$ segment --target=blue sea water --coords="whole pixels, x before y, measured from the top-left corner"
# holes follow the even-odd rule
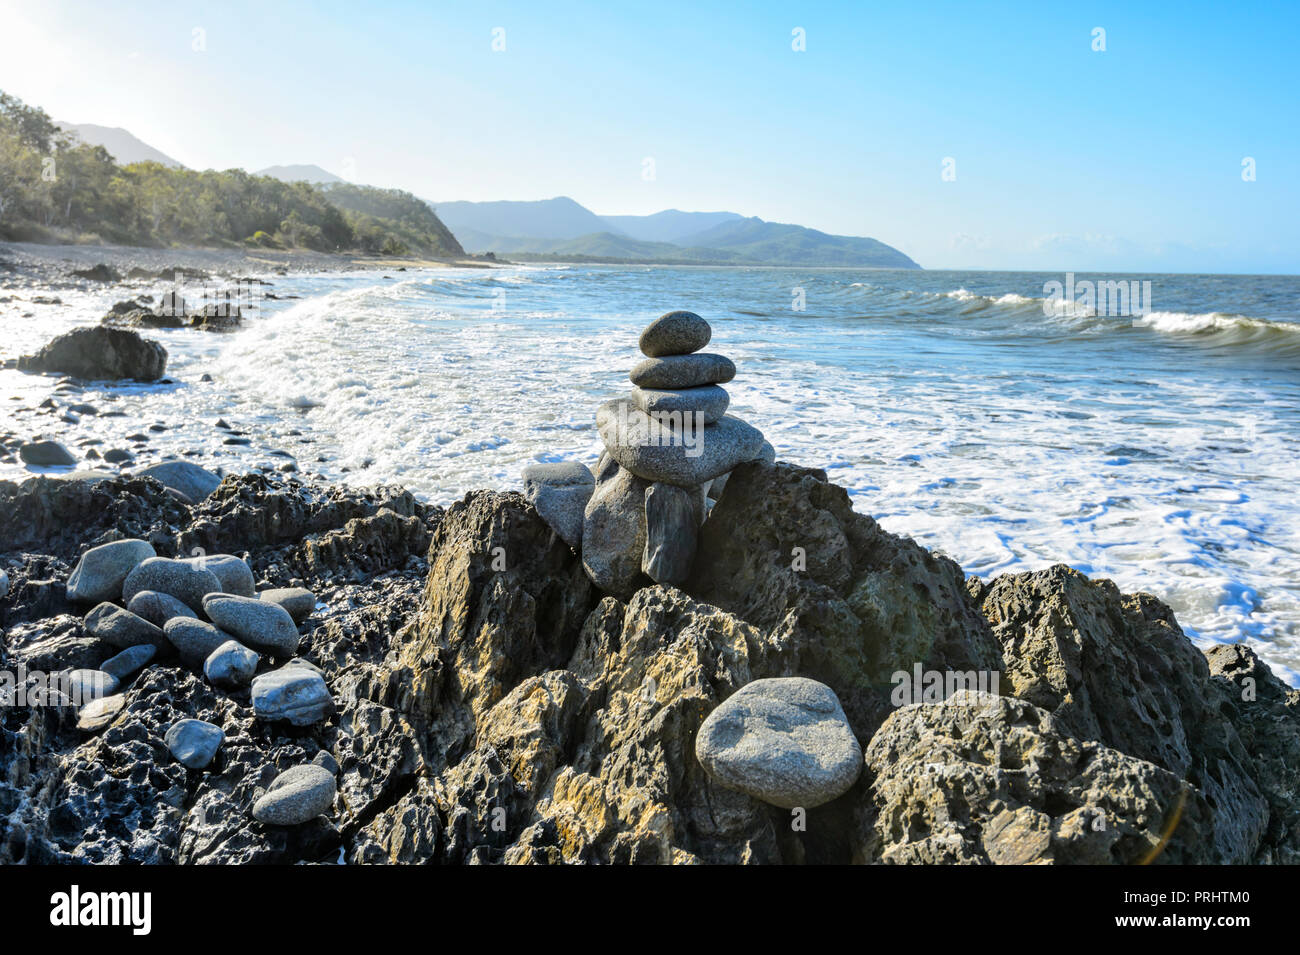
[[[706,316],[715,329],[710,347],[736,361],[731,411],[763,430],[783,460],[823,469],[886,528],[943,551],[982,578],[1063,563],[1170,602],[1184,628],[1202,644],[1247,640],[1293,683],[1300,668],[1300,277],[1196,275],[1074,276],[1074,283],[1112,279],[1150,281],[1149,313],[1113,315],[1048,297],[1047,283],[1068,278],[1046,273],[555,266],[269,276],[281,301],[263,301],[245,329],[229,336],[161,331],[177,386],[100,388],[127,417],[86,419],[60,436],[72,447],[87,434],[110,443],[154,419],[169,425],[146,454],[180,454],[232,470],[283,461],[270,451],[290,452],[303,472],[355,483],[399,482],[434,501],[447,502],[476,487],[518,487],[521,468],[535,460],[596,460],[595,406],[626,388],[640,328],[663,311],[685,307]],[[34,319],[15,324],[0,353],[29,351],[68,326],[96,321],[120,291],[65,295],[62,308],[21,305]],[[47,394],[50,382],[0,371],[0,396]],[[251,433],[249,448],[223,446],[216,418]]]

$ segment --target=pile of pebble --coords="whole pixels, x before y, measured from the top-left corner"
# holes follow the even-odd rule
[[[693,312],[673,310],[651,323],[641,334],[639,344],[645,358],[630,371],[631,394],[605,402],[596,413],[596,425],[604,447],[594,474],[580,463],[537,464],[524,469],[525,494],[540,514],[565,541],[582,553],[584,569],[600,589],[623,597],[631,593],[643,573],[658,584],[680,584],[691,574],[699,531],[732,468],[749,460],[775,461],[775,451],[756,428],[726,413],[730,399],[722,385],[735,378],[734,362],[722,355],[702,352],[713,336],[709,323]]]
[[[254,576],[246,561],[230,554],[178,559],[159,557],[147,540],[124,539],[89,549],[82,555],[67,582],[67,596],[72,601],[93,606],[83,619],[87,632],[119,651],[97,670],[81,669],[62,673],[59,689],[78,710],[78,728],[95,733],[110,725],[127,705],[123,690],[132,678],[156,659],[173,661],[203,674],[213,686],[232,693],[248,691],[255,717],[270,722],[283,721],[299,727],[318,723],[334,712],[334,700],[319,669],[297,656],[300,623],[316,609],[316,596],[301,587],[257,591]],[[308,822],[332,806],[336,790],[334,772],[317,764],[292,768],[277,778],[251,809],[254,818],[273,826]],[[226,737],[221,727],[201,720],[183,718],[167,729],[164,742],[173,758],[190,769],[203,770],[213,762]]]

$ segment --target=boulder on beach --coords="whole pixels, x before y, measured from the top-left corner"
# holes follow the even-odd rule
[[[64,445],[58,442],[46,440],[23,443],[18,450],[20,459],[26,464],[39,467],[74,467],[78,460],[70,453]]]
[[[309,667],[291,664],[258,676],[252,680],[251,698],[254,711],[259,718],[269,721],[286,721],[295,726],[308,726],[322,721],[334,712],[334,701],[321,674]]]
[[[207,767],[212,761],[226,736],[220,727],[205,721],[194,719],[183,719],[173,724],[166,734],[165,742],[171,755],[179,762],[188,768],[197,770]]]
[[[16,366],[22,371],[60,373],[93,380],[135,379],[142,381],[155,381],[164,375],[168,353],[163,346],[132,331],[101,326],[76,329],[56,337],[34,354],[20,357]]]

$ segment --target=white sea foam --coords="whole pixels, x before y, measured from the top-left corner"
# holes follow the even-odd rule
[[[276,278],[277,292],[304,298],[273,303],[233,336],[161,331],[179,387],[95,386],[76,399],[124,411],[123,418],[85,418],[64,440],[97,434],[110,448],[151,420],[168,424],[148,445],[158,454],[197,450],[200,463],[235,469],[280,462],[270,451],[289,451],[306,474],[356,483],[397,482],[441,503],[477,487],[516,487],[527,462],[572,459],[594,465],[600,449],[593,422],[596,404],[626,388],[640,327],[666,307],[696,307],[715,325],[711,348],[736,360],[731,411],[762,428],[783,460],[823,469],[886,528],[939,548],[982,577],[1064,563],[1169,601],[1182,625],[1203,642],[1249,640],[1273,664],[1300,670],[1300,506],[1293,491],[1300,426],[1294,375],[1159,351],[1163,342],[1197,335],[1207,315],[1238,328],[1228,313],[1160,312],[1139,322],[1064,315],[1056,332],[1034,296],[902,284],[908,277],[821,286],[808,279],[808,312],[792,313],[785,273],[522,268],[408,273],[384,282],[373,274]],[[68,307],[36,309],[35,321],[16,324],[9,354],[32,350],[56,332],[97,319],[112,301],[112,292],[65,295]],[[51,381],[0,371],[1,401],[17,393],[32,408],[48,395]],[[222,446],[217,417],[250,434],[251,447]],[[11,430],[58,428],[57,419],[32,415],[11,421]]]

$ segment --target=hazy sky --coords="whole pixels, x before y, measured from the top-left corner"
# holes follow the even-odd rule
[[[887,241],[926,266],[1072,270],[1300,272],[1300,4],[1126,4],[708,4],[686,3],[528,4],[79,2],[0,0],[0,88],[69,122],[119,126],[196,169],[312,162],[359,182],[402,188],[434,200],[572,197],[600,214],[649,213],[664,209],[725,210]],[[1242,180],[1244,158],[1254,159],[1255,181]],[[801,28],[807,49],[792,49]],[[1093,50],[1103,27],[1105,51]]]

